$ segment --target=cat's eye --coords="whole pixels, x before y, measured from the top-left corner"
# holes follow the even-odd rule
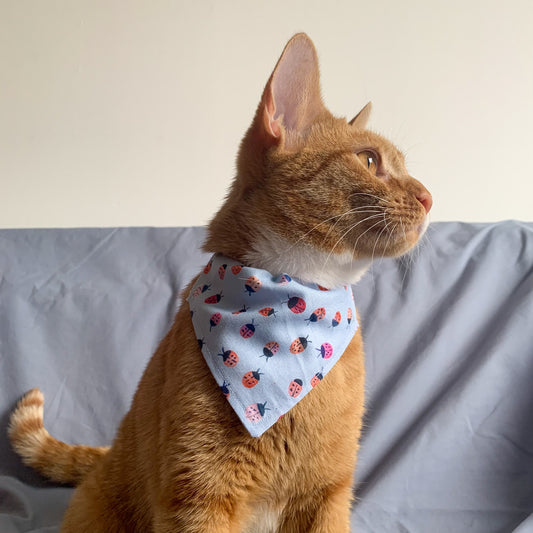
[[[376,154],[372,151],[368,150],[364,150],[356,154],[361,162],[372,174],[376,175],[378,168],[378,158]]]

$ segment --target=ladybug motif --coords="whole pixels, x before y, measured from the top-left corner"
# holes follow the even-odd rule
[[[321,345],[320,349],[315,349],[320,352],[319,355],[320,356],[324,359],[329,359],[333,354],[333,348],[331,344],[327,342],[325,342]]]
[[[249,338],[253,336],[255,332],[255,324],[254,326],[253,321],[252,319],[252,323],[244,324],[240,329],[240,335],[245,339]]]
[[[303,386],[303,382],[300,378],[295,378],[289,385],[288,392],[290,397],[296,398],[302,391]]]
[[[245,416],[250,422],[255,423],[259,422],[264,416],[266,410],[270,410],[266,407],[266,403],[257,403],[249,405],[245,410]]]
[[[258,312],[262,315],[266,317],[271,316],[276,316],[276,312],[273,308],[269,307],[267,307],[260,309]]]
[[[311,380],[311,382],[310,383],[313,388],[323,379],[323,375],[321,370],[320,372],[316,373]]]
[[[279,281],[280,284],[286,284],[292,281],[292,279],[289,275],[285,274],[282,274]]]
[[[340,324],[341,320],[341,314],[338,310],[335,314],[334,318],[332,320],[332,326],[330,327],[336,327]]]
[[[200,339],[197,339],[198,346],[201,350],[204,344],[204,338]]]
[[[249,308],[244,305],[243,306],[240,310],[232,312],[233,315],[237,315],[241,313],[246,312],[248,309]]]
[[[223,362],[225,366],[232,367],[236,366],[239,360],[238,356],[234,351],[230,350],[224,350],[224,347],[222,347],[222,352],[217,355],[223,357]]]
[[[204,285],[196,287],[193,292],[193,296],[196,297],[200,296],[200,295],[208,290],[210,290],[209,289],[211,285],[204,284]]]
[[[323,291],[327,291],[331,290],[320,285],[318,285],[316,286],[320,289],[319,290]]]
[[[223,385],[221,386],[220,387],[221,390],[226,399],[228,399],[230,395],[229,386],[230,384],[225,381],[223,381]]]
[[[231,267],[231,271],[234,275],[238,275],[241,271],[243,267],[241,266],[243,265],[234,265]]]
[[[286,302],[289,308],[293,313],[298,314],[303,313],[301,312],[305,311],[306,305],[305,301],[301,298],[296,296],[290,297],[289,295],[289,300]]]
[[[249,295],[250,295],[256,292],[261,288],[262,284],[262,282],[255,276],[251,276],[246,280],[245,285],[245,291],[247,291]]]
[[[351,323],[353,317],[353,313],[351,308],[348,308],[347,311],[347,320],[348,324],[352,324]]]
[[[220,322],[222,318],[222,316],[219,312],[215,313],[210,317],[210,331],[211,331],[213,327],[217,326]]]
[[[222,290],[221,292],[211,296],[205,299],[204,302],[207,304],[215,304],[219,302],[223,297]]]
[[[290,352],[293,354],[297,354],[302,352],[307,348],[308,342],[312,341],[308,341],[308,337],[299,337],[293,341],[290,346]]]
[[[266,357],[268,363],[269,358],[273,357],[279,350],[280,347],[278,343],[274,341],[271,341],[266,344],[265,345],[263,349],[263,355],[260,357]]]
[[[308,319],[305,319],[308,324],[320,321],[321,320],[326,316],[326,312],[325,308],[322,307],[320,308],[315,309]]]
[[[207,264],[204,269],[203,272],[204,274],[208,274],[210,271],[212,266],[213,260],[212,258]]]
[[[252,371],[245,373],[242,379],[242,384],[247,388],[253,388],[259,381],[262,374],[261,372],[260,374],[260,369],[256,370],[258,371]]]
[[[227,266],[227,264],[224,264],[219,267],[218,272],[219,278],[222,280],[224,280],[225,275]]]

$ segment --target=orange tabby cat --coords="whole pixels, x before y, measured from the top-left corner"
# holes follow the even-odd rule
[[[150,361],[111,448],[95,448],[68,445],[53,439],[43,427],[43,396],[37,388],[26,394],[13,413],[9,430],[11,442],[24,461],[55,481],[78,484],[60,530],[66,533],[235,533],[239,532],[318,533],[348,533],[353,479],[363,411],[364,371],[360,328],[340,359],[317,387],[260,437],[251,437],[222,395],[201,354],[191,320],[188,303],[184,300],[172,327]],[[388,140],[365,129],[371,106],[367,105],[351,122],[332,116],[321,100],[316,51],[306,34],[298,34],[289,41],[267,84],[254,119],[243,140],[238,157],[238,172],[224,205],[210,224],[204,250],[218,252],[248,265],[292,276],[330,288],[357,282],[376,255],[398,256],[413,247],[425,230],[432,201],[429,192],[406,172],[402,155]]]

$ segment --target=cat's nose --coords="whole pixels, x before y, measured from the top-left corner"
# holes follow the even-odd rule
[[[416,194],[417,199],[422,205],[424,208],[426,212],[426,214],[429,213],[433,203],[432,196],[428,191],[424,189],[424,190]]]

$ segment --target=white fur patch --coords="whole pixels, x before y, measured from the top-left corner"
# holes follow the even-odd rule
[[[427,213],[423,222],[420,226],[419,229],[419,238],[421,238],[423,236],[427,229],[429,225],[430,221],[430,217],[429,213]]]
[[[263,503],[254,505],[254,513],[245,528],[243,533],[276,533],[281,515],[281,510],[268,505],[267,503]]]
[[[371,259],[354,259],[350,253],[335,254],[318,251],[309,245],[303,244],[292,245],[275,235],[264,235],[254,242],[254,248],[246,256],[246,264],[267,270],[273,274],[286,273],[305,282],[317,283],[327,288],[332,288],[357,283],[371,265]]]

